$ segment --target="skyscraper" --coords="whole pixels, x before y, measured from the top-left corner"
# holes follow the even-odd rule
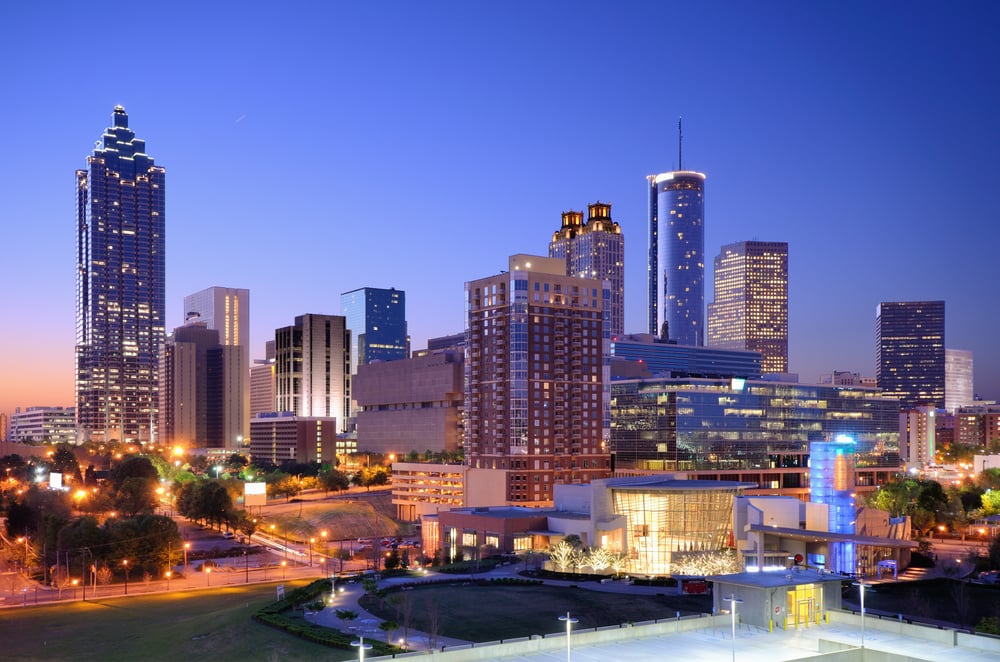
[[[565,259],[567,267],[567,275],[606,281],[610,287],[610,303],[608,311],[609,331],[612,337],[624,335],[624,239],[619,224],[612,220],[610,214],[611,204],[596,202],[588,206],[588,219],[584,225],[581,212],[570,211],[562,213],[562,227],[554,233],[549,248],[549,257]]]
[[[763,373],[788,373],[788,245],[784,242],[743,241],[723,246],[714,261],[714,301],[708,305],[708,346],[734,350],[758,351],[762,357],[761,367]]]
[[[943,409],[945,402],[945,301],[916,301],[912,302],[881,302],[877,308],[876,331],[876,378],[879,387],[885,394],[899,398],[902,409],[910,409],[922,405]]]
[[[581,483],[610,476],[610,456],[606,446],[610,428],[610,379],[609,336],[605,329],[604,310],[607,303],[601,281],[567,276],[564,260],[526,255],[510,256],[507,272],[465,283],[467,326],[464,447],[466,462],[472,468],[507,470],[507,500],[513,502],[551,502],[555,483]]]
[[[98,146],[88,160],[88,169],[76,171],[77,188],[76,389],[78,438],[82,441],[114,439],[144,442],[154,440],[157,411],[158,355],[164,336],[165,270],[165,170],[145,153],[145,144],[128,127],[128,117],[122,106],[115,106],[112,126],[105,131]]]
[[[650,333],[674,340],[680,344],[699,346],[704,344],[704,259],[704,184],[706,176],[699,172],[679,170],[648,176],[649,242],[648,306],[648,329]]]
[[[350,352],[351,340],[344,316],[307,314],[296,317],[294,325],[277,329],[275,333],[275,403],[277,412],[288,412],[301,417],[335,417],[338,431],[344,430],[349,409],[350,389]]]
[[[239,418],[239,430],[235,436],[246,440],[249,436],[250,404],[250,391],[249,372],[251,367],[249,355],[249,323],[250,319],[249,290],[236,288],[213,286],[184,297],[184,318],[189,321],[196,319],[205,323],[208,329],[218,330],[220,345],[236,348],[234,356],[229,357],[230,362],[238,362],[229,378],[234,380],[233,385],[236,391],[232,394],[237,410],[232,413]],[[233,444],[232,440],[227,440],[227,447]]]
[[[347,328],[351,333],[351,357],[350,374],[356,374],[358,365],[381,361],[399,360],[408,357],[407,327],[405,312],[405,292],[401,290],[365,287],[341,294],[341,310],[346,319]]]
[[[215,449],[216,454],[229,454],[240,449],[245,440],[243,425],[245,409],[242,405],[242,386],[246,381],[246,371],[240,355],[240,347],[220,343],[220,331],[208,327],[204,321],[190,321],[185,325],[176,329],[166,339],[161,351],[159,393],[159,438],[166,445],[178,445],[189,448]]]
[[[946,349],[945,356],[945,373],[946,377],[945,398],[945,409],[954,414],[959,408],[973,405],[975,401],[974,392],[974,361],[973,352],[968,350]]]

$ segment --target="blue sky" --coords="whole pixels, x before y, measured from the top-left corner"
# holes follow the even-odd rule
[[[5,250],[0,265],[5,307],[0,333],[0,408],[72,403],[75,254],[74,176],[120,102],[151,155],[167,169],[168,328],[181,324],[182,296],[214,284],[251,289],[253,357],[273,331],[304,312],[340,313],[340,293],[364,286],[404,288],[414,349],[463,327],[462,284],[504,270],[509,253],[543,253],[563,211],[607,200],[626,237],[626,329],[645,329],[646,176],[676,166],[676,118],[685,117],[684,166],[705,172],[707,263],[724,243],[752,238],[790,243],[790,365],[806,382],[834,369],[874,374],[874,309],[881,300],[946,299],[948,346],[975,351],[977,393],[1000,398],[996,259],[1000,158],[1000,3],[848,2],[173,3],[91,6],[78,3],[5,3],[0,11],[1,121],[9,128],[0,173]]]

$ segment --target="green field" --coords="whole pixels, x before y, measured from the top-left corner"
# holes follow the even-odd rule
[[[341,660],[356,659],[352,651],[344,651],[306,642],[251,620],[251,612],[275,598],[275,585],[253,585],[202,591],[165,594],[131,598],[69,603],[53,606],[0,609],[0,656],[5,660],[100,660],[104,661],[189,660]],[[287,591],[307,582],[285,582]]]
[[[599,592],[584,589],[541,586],[449,585],[419,587],[413,590],[390,593],[381,604],[373,598],[363,598],[362,605],[381,619],[393,620],[402,625],[408,610],[410,628],[438,635],[479,642],[558,632],[565,628],[558,618],[569,610],[573,618],[579,619],[576,629],[587,628],[674,617],[678,610],[684,615],[711,612],[711,598],[706,596],[638,595]]]

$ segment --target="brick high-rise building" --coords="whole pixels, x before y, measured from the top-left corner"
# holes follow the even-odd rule
[[[607,303],[601,281],[567,276],[564,260],[526,255],[512,255],[507,272],[466,283],[467,328],[465,413],[466,417],[464,441],[466,462],[470,467],[506,470],[508,502],[551,502],[556,483],[583,483],[610,475],[610,455],[607,448],[610,424],[608,391],[610,378],[609,337],[603,319]]]

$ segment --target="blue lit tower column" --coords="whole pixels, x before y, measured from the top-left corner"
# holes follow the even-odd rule
[[[128,117],[122,106],[114,107],[113,126],[107,129],[88,161],[88,170],[76,170],[77,209],[76,378],[77,426],[79,439],[114,439],[144,442],[154,439],[157,402],[159,349],[164,340],[165,269],[165,171],[145,153],[145,144],[128,127]]]
[[[852,535],[855,531],[856,508],[855,503],[855,440],[845,435],[838,435],[834,441],[819,441],[810,443],[810,500],[815,503],[827,504],[829,508],[829,532]],[[830,557],[827,569],[836,572],[855,573],[855,542],[830,542]]]
[[[660,174],[649,178],[651,190],[649,204],[650,228],[650,262],[649,295],[650,331],[661,336],[665,335],[683,345],[704,346],[705,311],[704,288],[704,184],[706,176],[699,172],[679,170]],[[656,321],[655,328],[652,321],[654,313]]]

